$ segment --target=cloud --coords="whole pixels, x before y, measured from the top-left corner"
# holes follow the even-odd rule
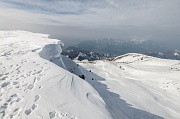
[[[134,0],[136,1],[128,0],[30,0],[26,1],[18,0],[2,0],[0,3],[2,4],[1,6],[7,9],[11,9],[16,10],[16,13],[26,17],[27,15],[32,14],[38,19],[42,19],[42,23],[48,24],[47,19],[49,19],[49,24],[55,23],[51,21],[59,20],[61,22],[55,22],[56,25],[63,22],[67,25],[80,25],[85,27],[88,26],[92,26],[92,24],[99,26],[106,26],[123,25],[132,25],[136,26],[158,24],[162,24],[162,19],[164,23],[168,24],[173,20],[169,18],[169,16],[173,17],[172,13],[174,13],[174,17],[179,17],[177,10],[179,9],[177,5],[178,0],[173,0],[174,2],[166,0]],[[27,14],[23,14],[19,11],[27,12]],[[6,14],[10,14],[7,11]],[[46,21],[43,21],[43,17],[44,19]]]
[[[152,36],[149,38],[162,40],[164,39],[168,40],[170,38],[179,39],[180,27],[179,20],[180,22],[180,1],[178,0],[113,0],[30,0],[26,1],[20,0],[0,0],[0,15],[1,19],[0,21],[1,29],[25,29],[34,31],[45,32],[51,32],[55,36],[63,38],[72,39],[70,38],[79,39],[87,39],[111,37],[116,39],[127,38],[141,37]]]

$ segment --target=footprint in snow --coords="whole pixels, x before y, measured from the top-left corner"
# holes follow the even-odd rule
[[[27,89],[32,90],[34,88],[34,84],[29,84],[27,87]]]
[[[26,78],[26,75],[22,75],[19,77],[23,78]]]
[[[50,119],[57,118],[65,118],[78,119],[77,117],[70,114],[61,112],[62,113],[57,113],[56,111],[52,111],[48,113],[50,114],[49,115]]]
[[[35,98],[34,102],[36,102],[40,99],[40,95],[36,95]]]
[[[39,89],[42,89],[43,87],[44,86],[39,86]]]
[[[18,67],[21,65],[17,64],[15,65]]]
[[[18,93],[17,95],[16,93],[12,95],[5,101],[9,104],[12,105],[14,103],[20,102],[22,99],[18,97]]]
[[[21,109],[17,108],[13,110],[12,114],[10,114],[10,118],[14,118],[20,113]]]
[[[57,115],[58,114],[54,111],[50,112],[49,111],[49,115],[50,119],[52,119],[56,117]]]
[[[8,76],[3,76],[3,74],[0,78],[0,80],[4,80],[8,79]]]
[[[32,110],[30,109],[26,110],[25,109],[25,114],[28,115],[30,115],[32,112]]]
[[[3,75],[9,75],[11,73],[8,72]]]
[[[20,89],[19,88],[21,87],[19,85],[14,88]]]
[[[37,104],[33,104],[31,108],[34,112],[37,108],[39,106]]]
[[[34,77],[33,84],[37,82],[37,77]]]
[[[1,84],[1,87],[4,88],[8,86],[9,84],[10,86],[10,82],[3,82],[5,83]]]
[[[23,100],[22,98],[17,98],[16,102],[19,102]]]
[[[14,79],[16,80],[20,79],[18,78]],[[18,77],[17,75],[16,77]]]
[[[14,65],[10,65],[11,68],[15,66]]]
[[[1,106],[0,117],[1,118],[3,118],[6,114],[5,109],[6,111],[7,106],[6,108],[6,105],[2,105],[4,106]]]
[[[38,74],[42,72],[44,71],[42,70],[40,70],[34,73]]]
[[[4,76],[2,75],[4,74],[0,74],[0,77]]]

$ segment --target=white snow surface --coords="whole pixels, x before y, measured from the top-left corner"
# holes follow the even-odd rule
[[[28,32],[24,31],[0,31],[0,119],[8,119],[12,118],[17,119],[80,119],[111,119],[113,118],[109,111],[106,104],[97,91],[87,82],[76,75],[81,75],[82,73],[74,62],[69,59],[65,57],[60,55],[62,49],[61,48],[62,44],[61,41],[54,39],[49,39],[48,35]],[[69,72],[72,70],[75,75]]]
[[[132,53],[127,54],[114,58],[106,60],[87,62],[89,61],[74,62],[68,58],[60,54],[62,50],[61,47],[63,45],[60,40],[53,39],[49,39],[48,35],[23,31],[0,31],[0,119],[62,119],[141,119],[179,119],[180,115],[180,61],[161,59],[140,54]],[[77,76],[85,74],[85,81]]]
[[[75,61],[81,66],[81,71],[85,73],[86,79],[99,93],[107,105],[107,107],[112,115],[114,119],[180,119],[180,61],[174,60],[161,59],[140,54],[133,53],[129,53],[118,57],[107,60],[95,61],[87,62],[89,61]]]

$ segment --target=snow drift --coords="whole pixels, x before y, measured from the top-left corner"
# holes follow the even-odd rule
[[[93,119],[91,118],[100,119],[112,119],[112,118],[106,107],[106,104],[94,88],[85,81],[73,74],[66,70],[72,66],[75,73],[80,74],[80,72],[72,61],[68,60],[62,61],[67,58],[61,56],[61,47],[62,43],[58,40],[54,39],[49,39],[47,35],[34,33],[23,31],[1,31],[0,34],[0,87],[1,85],[0,92],[0,118],[5,119],[11,118],[20,119],[37,119],[41,118],[50,119],[58,118],[75,119]],[[63,68],[59,67],[62,66]]]

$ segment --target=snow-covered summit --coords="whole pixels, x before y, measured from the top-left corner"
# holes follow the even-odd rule
[[[177,56],[179,56],[180,55],[180,51],[176,49],[174,51],[174,55]]]
[[[108,59],[108,60],[113,61],[120,63],[125,63],[129,64],[131,63],[138,64],[149,65],[162,66],[167,65],[169,66],[179,62],[178,60],[174,60],[162,59],[150,56],[144,55],[145,54],[132,53],[128,53],[117,57]]]
[[[0,119],[7,119],[11,118],[18,119],[58,119],[62,118],[67,119],[93,119],[91,118],[100,119],[112,119],[111,115],[106,107],[106,103],[104,101],[99,95],[95,89],[88,83],[82,79],[66,70],[64,70],[74,66],[73,70],[77,73],[81,73],[71,60],[62,61],[67,58],[60,55],[62,43],[58,40],[54,39],[49,39],[48,35],[23,31],[0,31]],[[63,65],[63,68],[59,67]]]

